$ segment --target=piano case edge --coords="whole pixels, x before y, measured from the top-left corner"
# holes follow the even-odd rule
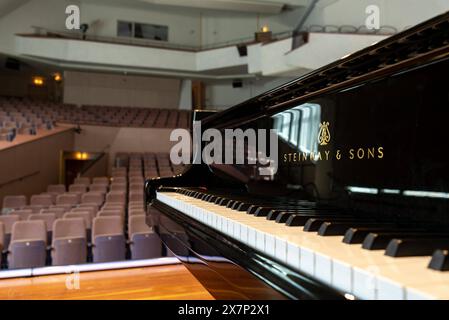
[[[313,300],[317,299],[334,300],[344,299],[343,294],[308,275],[292,269],[284,264],[271,258],[244,244],[187,216],[181,212],[155,199],[151,206],[156,209],[166,217],[182,227],[190,236],[194,236],[196,241],[201,241],[211,246],[224,258],[231,262],[237,274],[243,270],[259,280],[260,286],[269,287],[272,292],[262,296],[257,296],[257,299],[286,299]],[[163,240],[158,222],[153,213],[147,214],[147,223],[152,225],[164,244],[170,249],[170,244]],[[200,260],[210,268],[210,262],[203,256],[194,251],[184,239],[183,244],[195,258]],[[213,291],[209,288],[208,281],[197,276],[197,278],[215,298]],[[241,297],[252,299],[251,293],[245,292],[245,288],[239,288],[243,291],[238,293]],[[188,259],[178,257],[187,268],[192,271],[192,266]],[[230,279],[228,274],[220,274],[230,282],[238,281],[238,279]]]

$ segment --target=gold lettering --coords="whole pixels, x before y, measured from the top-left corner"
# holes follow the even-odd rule
[[[340,160],[341,159],[341,155],[340,150],[337,150],[336,157],[337,160]]]
[[[294,156],[293,158],[295,159],[292,161],[297,162],[297,154],[295,151]]]
[[[302,152],[302,159],[303,161],[307,161],[307,153],[306,152]]]
[[[287,155],[288,154],[284,153],[284,162],[287,162]]]
[[[365,152],[364,151],[362,148],[359,148],[357,151],[357,156],[359,159],[363,159],[364,157]],[[360,152],[361,150],[361,154]]]
[[[318,152],[317,154],[317,158],[314,160],[318,160],[316,161],[321,160],[322,160],[321,152]]]
[[[368,159],[373,158],[374,158],[375,149],[374,147],[372,148],[367,149],[368,153]]]
[[[350,155],[349,159],[352,159],[350,160],[354,159],[354,149],[350,149],[349,153]]]
[[[325,151],[326,156],[326,160],[329,160],[329,157],[330,151]]]
[[[378,150],[379,155],[378,156],[379,159],[382,159],[384,155],[383,151],[383,147],[379,147]]]

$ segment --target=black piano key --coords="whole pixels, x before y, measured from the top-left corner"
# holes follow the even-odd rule
[[[437,239],[431,238],[421,239],[392,239],[387,246],[386,249],[385,255],[393,257],[423,256],[430,255],[437,249],[449,248],[449,238],[443,238]]]
[[[278,215],[277,216],[275,222],[278,223],[286,223],[286,222],[290,216],[291,214],[283,212],[282,212]]]
[[[363,222],[365,221],[359,222],[336,222],[334,221],[332,222],[325,222],[319,227],[318,234],[322,236],[331,236],[344,235],[349,228],[354,227],[366,227],[377,228],[377,230],[382,230],[381,227],[383,227],[383,230],[389,230],[395,225],[381,222],[377,223],[371,221]]]
[[[367,235],[362,244],[362,248],[369,250],[375,250],[386,249],[390,241],[394,239],[419,239],[432,238],[439,239],[447,237],[447,234],[442,234],[427,232],[411,232],[407,230],[402,231],[388,232],[372,232]]]
[[[369,233],[382,232],[390,231],[394,231],[394,228],[377,227],[375,226],[373,227],[351,227],[346,231],[344,235],[343,242],[349,244],[361,244]],[[418,232],[421,230],[410,230],[410,232]],[[399,231],[399,227],[395,230]]]
[[[297,215],[293,214],[294,215],[289,216],[286,222],[286,225],[289,226],[304,226],[304,225],[310,217],[305,216],[301,215]]]
[[[449,271],[449,250],[436,250],[433,254],[429,264],[428,268],[435,270],[442,271]]]
[[[271,210],[268,214],[266,218],[268,220],[276,220],[278,216],[283,212],[279,210]]]
[[[258,208],[258,206],[256,205],[251,205],[247,210],[247,214],[254,214]]]
[[[235,202],[235,200],[230,200],[226,203],[226,207],[231,208],[232,206]]]
[[[254,216],[259,217],[266,217],[272,209],[271,207],[260,207],[255,211]]]
[[[241,202],[240,203],[235,209],[235,210],[240,211],[247,211],[251,205],[252,204]]]
[[[304,226],[304,231],[309,232],[313,232],[318,231],[323,223],[328,222],[345,222],[349,224],[354,224],[362,222],[366,222],[370,220],[368,220],[363,218],[345,217],[336,215],[338,216],[320,217],[313,217],[308,220],[307,221]]]

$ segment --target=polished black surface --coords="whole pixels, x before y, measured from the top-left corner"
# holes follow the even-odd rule
[[[322,236],[341,235],[344,243],[360,245],[367,250],[382,250],[391,257],[416,256],[429,256],[429,267],[442,272],[448,270],[449,228],[449,166],[445,144],[449,137],[446,122],[449,116],[449,15],[444,14],[284,85],[227,110],[203,119],[203,132],[211,127],[224,133],[226,129],[274,130],[279,144],[275,154],[263,154],[261,159],[271,158],[270,175],[261,173],[268,165],[248,163],[256,154],[258,143],[248,142],[243,149],[245,164],[199,164],[188,166],[185,172],[178,177],[147,180],[146,185],[147,204],[153,203],[164,217],[180,226],[186,256],[198,258],[198,251],[191,247],[212,245],[215,255],[255,276],[264,288],[267,284],[288,298],[330,298],[332,293],[305,276],[295,278],[296,285],[291,283],[291,278],[268,267],[274,265],[285,268],[282,264],[219,233],[154,200],[157,190],[162,187],[177,187],[177,192],[253,215],[269,223],[278,223]],[[217,277],[232,282],[233,276],[216,270]],[[217,288],[209,284],[207,278],[199,278],[212,293]],[[206,259],[202,259],[202,265],[212,270]],[[244,292],[236,290],[238,296],[245,296]],[[166,227],[167,234],[177,234]],[[186,257],[186,266],[193,263]],[[276,298],[267,292],[266,298]],[[310,285],[310,290],[300,290]],[[162,237],[170,237],[159,231]]]

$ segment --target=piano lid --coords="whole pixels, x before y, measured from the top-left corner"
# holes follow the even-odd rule
[[[439,58],[448,54],[449,46],[449,11],[415,26],[352,54],[285,84],[209,117],[203,121],[203,127],[222,128],[236,126],[240,126],[245,123],[266,115],[273,114],[289,107],[292,103],[299,104],[329,92],[351,87],[362,82],[381,78],[404,69],[412,68]]]
[[[390,41],[363,51],[350,59],[334,64],[327,70],[322,70],[260,96],[231,109],[205,119],[206,126],[214,125],[215,117],[220,117],[225,124],[216,124],[223,131],[231,127],[245,129],[273,129],[278,139],[277,158],[273,175],[259,174],[263,164],[215,164],[210,166],[215,172],[226,173],[246,185],[249,193],[271,195],[276,194],[328,203],[353,210],[372,211],[401,216],[413,213],[413,218],[449,222],[449,161],[445,144],[449,139],[447,120],[449,116],[449,44],[449,13],[436,18]],[[323,74],[331,74],[354,61],[362,61],[361,56],[370,55],[377,61],[375,52],[388,51],[390,47],[394,48],[400,62],[393,61],[387,73],[366,76],[362,73],[363,81],[349,82],[329,88],[319,89],[311,94],[291,99],[298,91],[307,90],[297,83],[309,82]],[[397,46],[405,40],[426,45],[404,53]],[[223,120],[236,113],[245,115],[240,123],[238,118],[232,123]],[[251,157],[251,146],[245,146],[246,161]],[[329,76],[326,81],[330,83],[339,80]],[[257,110],[251,120],[246,113]],[[357,66],[353,71],[360,72]]]

